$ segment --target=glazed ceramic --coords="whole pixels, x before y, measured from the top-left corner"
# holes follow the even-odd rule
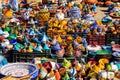
[[[0,71],[2,72],[0,73],[6,76],[11,75],[14,77],[20,78],[27,75],[31,75],[31,79],[29,80],[34,80],[38,75],[38,71],[36,66],[30,63],[12,63],[8,64],[2,67]]]
[[[94,45],[88,45],[87,47],[88,51],[95,52],[98,50],[99,50],[103,49],[98,45],[92,46]]]
[[[114,52],[113,55],[115,57],[120,57],[120,52]]]
[[[120,52],[120,45],[119,44],[115,44],[113,45],[112,46],[112,50],[115,51]]]
[[[108,55],[112,53],[108,50],[99,50],[95,53],[98,55]]]
[[[95,0],[88,0],[86,1],[90,4],[95,4],[99,1]]]

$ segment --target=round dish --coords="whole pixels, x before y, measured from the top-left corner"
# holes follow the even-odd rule
[[[113,45],[112,46],[112,50],[118,52],[120,52],[120,45],[119,44],[115,44]]]
[[[101,46],[97,45],[93,46],[92,45],[88,45],[87,47],[88,51],[96,52],[97,50],[101,50],[102,49]]]
[[[8,64],[2,67],[0,71],[2,75],[9,76],[7,75],[11,75],[13,77],[19,78],[23,77],[27,75],[31,75],[31,78],[35,78],[38,74],[38,71],[36,66],[32,64],[28,63],[12,63]]]
[[[108,50],[98,50],[96,53],[96,55],[108,55],[112,53]]]
[[[110,16],[113,18],[120,18],[120,16],[115,16],[115,13],[110,13]]]

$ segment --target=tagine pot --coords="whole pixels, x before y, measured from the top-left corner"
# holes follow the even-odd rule
[[[41,22],[42,27],[44,24],[44,22],[48,21],[50,16],[50,14],[47,10],[43,9],[42,9],[37,13],[36,17],[38,18],[39,22]]]
[[[119,2],[119,0],[112,0],[112,2]]]
[[[113,3],[110,1],[106,1],[105,4],[107,6],[109,6]]]
[[[101,7],[104,5],[104,2],[98,2],[97,5]]]
[[[98,1],[96,0],[87,0],[87,3],[92,4],[97,4]]]
[[[114,52],[112,55],[114,59],[114,60],[119,61],[120,61],[120,52]]]

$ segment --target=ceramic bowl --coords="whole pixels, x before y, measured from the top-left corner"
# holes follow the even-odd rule
[[[115,57],[119,57],[120,59],[120,52],[114,52],[113,55]]]
[[[30,75],[31,76],[30,80],[34,80],[38,75],[38,71],[36,66],[30,63],[12,63],[8,64],[2,67],[0,71],[1,74],[6,76],[11,75],[12,77],[21,78],[27,75]]]

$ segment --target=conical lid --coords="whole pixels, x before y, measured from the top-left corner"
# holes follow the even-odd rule
[[[30,31],[29,35],[36,35],[35,31],[33,30],[31,31]]]
[[[67,72],[66,72],[65,76],[61,79],[63,80],[70,80],[70,78]]]
[[[77,43],[74,39],[74,47],[75,49],[79,49],[82,45]]]
[[[14,34],[10,34],[9,37],[9,39],[16,39],[16,35]]]
[[[14,45],[14,50],[17,50],[17,52],[20,48],[18,46]]]
[[[16,44],[17,42],[17,40],[15,39],[11,39],[10,42],[10,44]]]
[[[41,40],[42,42],[46,42],[48,39],[48,38],[45,33],[44,33]]]
[[[63,63],[63,67],[67,68],[71,67],[71,62],[69,61],[65,58],[64,57]]]
[[[62,41],[62,39],[60,35],[58,35],[57,39],[60,44]]]
[[[9,32],[10,30],[10,29],[7,25],[4,29],[5,32]]]
[[[3,34],[2,34],[5,38],[9,37],[9,33],[7,32],[3,32]]]
[[[38,48],[35,48],[35,51],[42,52],[42,46],[40,44],[36,47]]]
[[[3,34],[3,31],[0,27],[0,35]]]
[[[60,45],[57,41],[56,44],[52,46],[52,49],[55,50],[61,50],[61,49]]]
[[[44,50],[50,50],[50,49],[46,43],[45,42],[43,49]]]
[[[26,36],[24,36],[24,40],[27,45],[29,42],[29,41]]]

